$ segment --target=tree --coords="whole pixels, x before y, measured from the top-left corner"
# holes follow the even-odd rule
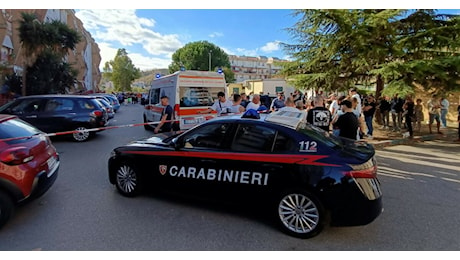
[[[47,94],[61,94],[66,93],[66,88],[73,86],[76,82],[76,77],[77,73],[68,63],[62,62],[60,55],[50,50],[47,50],[39,55],[33,66],[28,68],[27,79],[28,84],[26,92],[30,95]]]
[[[23,51],[24,61],[22,83],[22,95],[26,95],[28,92],[41,94],[57,91],[70,85],[64,86],[60,84],[73,84],[75,81],[75,73],[68,64],[62,60],[69,51],[75,49],[76,45],[82,38],[75,30],[71,29],[65,24],[59,21],[53,21],[49,23],[42,23],[37,19],[35,14],[23,13],[19,28],[19,35]],[[50,72],[54,80],[50,79],[48,83],[57,85],[43,85],[40,91],[32,89],[27,83],[29,78],[40,78],[45,79]],[[45,63],[34,64],[40,60],[47,60],[47,62],[53,62],[53,64]],[[35,74],[31,77],[27,76],[29,70],[33,70]],[[41,85],[41,83],[33,82],[34,85]],[[57,69],[53,71],[49,71],[49,69]],[[60,73],[63,75],[55,75]]]
[[[344,89],[356,84],[362,84],[369,85],[375,82],[377,86],[377,97],[386,82],[390,88],[412,88],[415,80],[428,89],[434,86],[446,88],[452,88],[459,78],[453,71],[458,68],[458,55],[454,52],[458,47],[459,24],[457,17],[442,15],[435,15],[433,10],[374,10],[370,9],[362,10],[311,10],[296,10],[293,15],[301,17],[294,27],[287,29],[298,43],[294,44],[283,44],[286,51],[294,58],[293,62],[283,64],[282,75],[294,79],[294,85],[300,88],[321,88],[327,90]],[[449,72],[439,74],[443,69]]]
[[[106,63],[103,70],[104,72],[103,77],[111,80],[113,83],[116,91],[120,91],[124,92],[131,91],[131,82],[141,76],[140,70],[135,67],[128,55],[127,51],[123,48],[120,49],[118,49],[117,53],[114,59]]]
[[[195,70],[206,71],[210,70],[217,71],[217,68],[222,68],[225,72],[225,68],[230,68],[230,62],[227,54],[221,49],[215,45],[206,41],[198,41],[196,42],[192,42],[187,44],[183,47],[177,50],[172,56],[172,62],[169,66],[169,72],[173,73],[180,70],[182,67],[188,70]]]

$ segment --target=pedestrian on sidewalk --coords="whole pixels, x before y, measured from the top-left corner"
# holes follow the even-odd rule
[[[411,96],[407,94],[405,102],[403,106],[405,118],[405,123],[406,123],[409,135],[408,137],[411,138],[413,138],[412,119],[414,115],[414,103]]]
[[[390,101],[389,103],[390,98],[386,95],[384,97],[380,97],[379,108],[381,114],[383,125],[381,128],[382,129],[388,129],[391,127],[389,126],[390,120],[390,116],[389,118],[391,108]]]
[[[399,131],[402,127],[402,117],[404,100],[401,98],[397,96],[400,94],[396,93],[390,103],[391,105],[391,112],[393,124],[393,131]]]
[[[458,137],[457,141],[460,142],[460,103],[457,108],[458,114],[457,121],[458,119]],[[459,99],[460,101],[460,98]]]
[[[416,101],[416,105],[414,107],[414,112],[415,116],[414,127],[415,128],[417,132],[421,132],[421,124],[424,120],[423,108],[422,99],[418,98]]]
[[[441,121],[441,128],[447,128],[447,117],[449,106],[449,102],[445,96],[443,96],[440,101],[441,109],[440,117]]]
[[[372,95],[368,95],[364,102],[363,113],[367,129],[367,135],[366,135],[368,139],[373,139],[373,122],[374,114],[376,110],[376,106],[375,99]]]
[[[337,121],[333,124],[335,129],[336,128],[340,129],[340,131],[339,136],[355,140],[357,139],[358,124],[359,126],[358,120],[355,114],[353,113],[352,102],[348,100],[343,100],[341,103],[341,108],[344,113],[341,115],[337,117]]]
[[[432,133],[432,125],[435,120],[436,120],[437,126],[437,132],[438,134],[442,134],[440,131],[440,113],[441,105],[439,99],[438,99],[436,94],[433,94],[431,99],[428,101],[427,106],[428,104],[429,118],[429,122],[428,127],[429,125],[429,131],[431,135]]]

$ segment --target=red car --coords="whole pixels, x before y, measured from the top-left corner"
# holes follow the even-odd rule
[[[45,193],[53,184],[57,177],[60,163],[58,153],[48,137],[43,135],[41,131],[29,124],[21,120],[15,116],[0,114],[0,228],[4,225],[13,214],[16,204],[39,197]]]

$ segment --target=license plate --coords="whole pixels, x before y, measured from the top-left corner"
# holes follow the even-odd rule
[[[195,124],[198,122],[194,119],[190,120],[184,120],[184,124]]]
[[[49,173],[48,171],[47,177],[49,177],[53,175],[55,171],[56,166],[57,168],[58,163],[57,159],[53,156],[49,159],[48,158],[47,165],[48,163],[48,167]]]

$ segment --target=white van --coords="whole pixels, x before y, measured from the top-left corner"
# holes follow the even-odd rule
[[[215,111],[208,114],[197,114],[198,111],[209,109],[217,98],[217,92],[224,92],[228,99],[226,84],[224,75],[217,72],[185,70],[187,71],[178,71],[172,74],[161,77],[153,80],[144,106],[145,108],[143,117],[144,123],[155,122],[160,121],[162,112],[164,108],[159,101],[162,96],[169,96],[169,105],[173,108],[175,120],[179,122],[181,130],[186,130],[206,120],[209,120],[217,115]],[[154,127],[156,125],[144,125],[147,130],[149,126]]]

